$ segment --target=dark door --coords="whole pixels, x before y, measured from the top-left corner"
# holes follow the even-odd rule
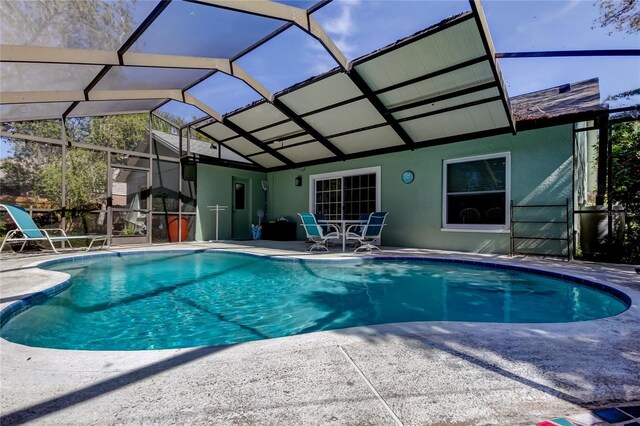
[[[249,204],[249,180],[245,178],[233,177],[232,182],[232,239],[243,240],[251,238],[250,207]]]

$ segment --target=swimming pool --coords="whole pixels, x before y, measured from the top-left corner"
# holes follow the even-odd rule
[[[68,288],[6,321],[0,333],[7,340],[25,345],[51,348],[97,350],[134,350],[175,348],[229,344],[347,327],[410,321],[458,321],[523,323],[583,321],[617,315],[628,308],[628,302],[609,292],[565,280],[508,269],[439,261],[381,259],[340,261],[312,260],[279,260],[252,255],[207,251],[174,251],[153,253],[86,257],[52,264],[45,268],[69,273],[71,277]]]

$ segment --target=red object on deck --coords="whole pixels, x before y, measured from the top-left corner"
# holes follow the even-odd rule
[[[178,216],[168,216],[168,236],[170,242],[178,242],[179,229],[179,225]],[[180,241],[186,241],[188,236],[188,220],[183,217],[182,220],[182,227],[180,235],[181,237]]]

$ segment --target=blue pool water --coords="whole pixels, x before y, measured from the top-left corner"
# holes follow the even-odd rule
[[[226,344],[356,326],[408,321],[551,322],[566,322],[588,320],[616,315],[629,306],[609,293],[561,280],[505,269],[496,269],[452,263],[413,261],[294,262],[273,260],[254,256],[215,252],[175,252],[123,256],[97,257],[93,259],[58,263],[47,268],[71,273],[71,287],[12,318],[2,327],[1,336],[7,340],[26,345],[53,348],[99,350],[131,350],[171,348]]]

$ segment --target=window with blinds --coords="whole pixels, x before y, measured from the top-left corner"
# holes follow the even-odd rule
[[[443,179],[444,183],[443,218],[443,227],[448,228],[493,229],[508,229],[508,197],[510,181],[510,160],[508,152],[499,154],[451,160],[444,161]]]

